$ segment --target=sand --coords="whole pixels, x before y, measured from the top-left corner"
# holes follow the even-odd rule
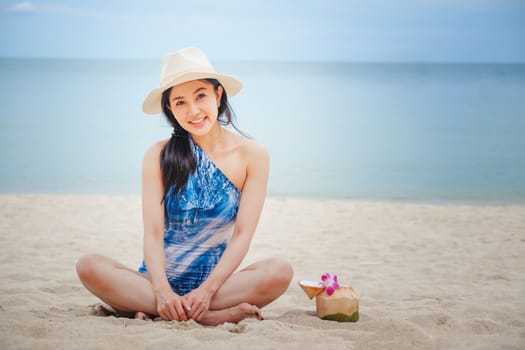
[[[151,322],[102,315],[99,301],[85,290],[76,277],[74,266],[77,258],[88,251],[106,254],[132,267],[137,267],[142,257],[141,209],[139,196],[21,195],[0,195],[1,278],[0,293],[0,349],[184,349],[188,348],[213,349],[524,349],[525,343],[525,205],[468,205],[358,202],[338,200],[271,198],[267,200],[260,223],[249,253],[242,265],[275,255],[288,257],[296,271],[287,293],[263,310],[265,321],[248,320],[216,327],[203,327],[192,321],[183,323],[159,321]],[[351,284],[360,296],[360,320],[356,323],[341,323],[316,318],[314,301],[309,300],[297,284],[300,279],[317,280],[324,271],[337,274],[340,282]]]

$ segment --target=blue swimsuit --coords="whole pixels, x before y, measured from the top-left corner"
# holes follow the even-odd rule
[[[197,288],[209,275],[218,262],[232,236],[240,198],[240,192],[218,167],[214,164],[203,150],[190,138],[190,145],[197,164],[195,171],[190,175],[180,197],[173,193],[173,186],[168,192],[165,203],[164,248],[166,259],[166,272],[168,280],[174,292],[182,296]],[[144,260],[138,271],[142,273],[148,273]]]

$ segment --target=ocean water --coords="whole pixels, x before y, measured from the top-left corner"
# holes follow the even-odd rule
[[[215,62],[216,69],[238,76],[244,83],[244,90],[231,100],[240,128],[267,146],[271,154],[270,194],[280,196],[337,197],[372,200],[516,202],[525,202],[525,64],[432,64]],[[146,148],[155,141],[170,136],[171,130],[161,116],[146,116],[140,111],[143,98],[150,89],[158,85],[160,61],[19,59],[0,59],[0,193],[139,193],[142,156]]]

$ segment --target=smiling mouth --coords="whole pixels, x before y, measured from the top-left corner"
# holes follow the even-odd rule
[[[197,120],[189,121],[190,124],[195,125],[201,124],[206,118],[207,117],[203,117]]]

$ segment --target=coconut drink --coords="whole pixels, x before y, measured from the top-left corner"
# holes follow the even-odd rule
[[[358,297],[354,289],[348,285],[339,285],[336,275],[332,276],[326,273],[321,276],[322,282],[315,282],[302,280],[298,283],[310,299],[316,298],[316,313],[321,319],[328,320],[332,320],[340,322],[356,322],[359,318],[359,312]]]

